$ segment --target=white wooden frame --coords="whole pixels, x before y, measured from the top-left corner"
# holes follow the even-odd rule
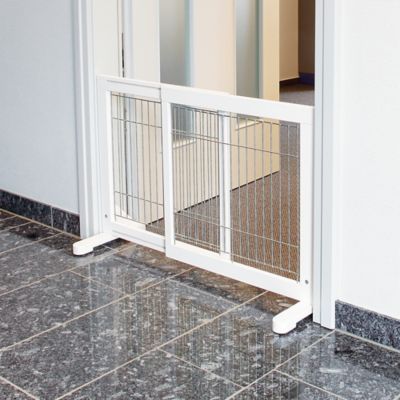
[[[337,57],[335,46],[336,3],[329,0],[316,0],[316,96],[315,119],[314,172],[314,240],[313,303],[314,321],[330,328],[334,328],[334,302],[336,298],[334,283],[335,268],[332,264],[332,232],[329,228],[333,220],[332,202],[333,176],[333,146],[329,146],[333,140],[333,116],[335,107],[333,89],[335,85],[334,74]],[[97,118],[95,73],[93,55],[93,39],[92,0],[73,0],[75,36],[76,112],[79,194],[81,234],[83,238],[101,233],[103,220],[100,210],[100,196],[98,192],[98,144],[96,140]]]

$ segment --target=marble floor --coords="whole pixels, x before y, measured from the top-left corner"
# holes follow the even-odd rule
[[[120,241],[96,249],[94,253],[85,257],[74,257],[70,251],[75,238],[0,210],[0,399],[108,399],[162,399],[231,399],[314,400],[353,399],[400,400],[400,353],[353,337],[337,331],[328,331],[306,319],[290,335],[280,336],[273,334],[271,327],[272,317],[292,304],[292,300],[173,261],[154,251]]]

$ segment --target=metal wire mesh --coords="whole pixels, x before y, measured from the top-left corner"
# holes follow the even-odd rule
[[[114,213],[117,218],[133,221],[151,226],[156,233],[164,234],[163,225],[157,224],[163,217],[163,177],[162,154],[161,103],[148,99],[134,97],[117,93],[111,93],[113,161],[114,199]]]
[[[300,240],[299,236],[300,198],[300,128],[298,124],[287,122],[192,108],[181,105],[172,105],[173,179],[175,239],[205,249],[228,256],[233,261],[299,281],[300,269],[299,262]],[[164,234],[161,104],[154,100],[112,93],[112,127],[115,216],[119,218],[144,224],[148,230],[160,234]]]
[[[174,169],[174,193],[175,231],[176,239],[184,242],[222,254],[226,253],[234,261],[296,280],[299,280],[299,161],[299,126],[288,122],[267,120],[242,115],[224,114],[202,109],[195,109],[175,104],[172,117],[174,129],[172,133],[175,145],[173,153]],[[222,192],[221,182],[226,168],[229,169],[228,196]],[[229,202],[229,218],[225,218],[220,209],[221,195],[225,196],[221,203]],[[228,141],[220,134],[227,126],[229,130]],[[224,242],[228,238],[228,243]]]

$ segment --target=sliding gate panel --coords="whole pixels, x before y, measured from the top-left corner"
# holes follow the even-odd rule
[[[104,218],[103,231],[163,251],[170,257],[234,279],[285,295],[311,304],[312,234],[312,187],[313,111],[311,107],[241,97],[189,88],[106,77],[99,79],[99,103],[102,194],[102,205]]]
[[[216,252],[240,263],[296,280],[300,279],[299,250],[299,176],[300,172],[299,143],[299,125],[249,116],[221,113],[204,109],[197,109],[173,104],[172,108],[173,179],[175,235],[177,240]],[[231,211],[225,216],[221,211],[227,207]]]

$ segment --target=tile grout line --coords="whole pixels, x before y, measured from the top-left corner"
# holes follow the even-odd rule
[[[100,261],[116,253],[112,253],[108,254],[108,253],[103,257],[105,258],[99,258],[99,260],[91,260],[86,264],[84,264],[80,266],[74,266],[69,268],[68,264],[65,270],[47,275],[39,279],[34,281],[18,287],[3,293],[0,293],[0,298],[3,296],[7,295],[24,288],[31,286],[48,279],[55,277],[62,274],[66,272],[72,272],[77,275],[82,276],[75,272],[73,272],[73,270],[78,268],[85,267],[90,263]],[[56,252],[63,250],[61,249],[55,251],[58,251]],[[57,236],[59,235],[54,235]]]
[[[79,273],[73,270],[81,267],[77,267],[75,268],[64,272],[69,272],[75,275],[88,281],[108,289],[116,292],[116,294],[120,294],[124,296],[129,296],[127,293],[113,287],[97,280],[90,278]]]
[[[142,354],[135,357],[122,364],[111,370],[95,378],[90,381],[85,383],[69,392],[57,398],[56,400],[60,400],[73,393],[111,374],[133,362],[140,358],[145,356],[154,351],[160,350],[172,356],[174,355],[162,349],[165,346],[200,328],[212,322],[221,316],[222,316],[261,296],[268,292],[266,291],[249,300],[244,303],[240,304],[233,308],[225,311],[225,312],[185,332],[165,342],[150,349]],[[219,377],[225,379],[227,378]]]
[[[7,384],[16,389],[22,393],[26,394],[29,397],[35,400],[39,400],[39,398],[31,394],[25,390],[21,388],[5,378],[4,379],[1,375],[0,377],[0,382],[3,381],[3,383]]]
[[[7,232],[12,229],[19,228],[25,226],[29,224],[29,222],[25,222],[27,223],[23,223],[19,225],[14,226],[10,226],[2,229],[0,227],[0,233]],[[8,218],[11,219],[16,218],[14,217],[10,217],[12,218]],[[0,220],[0,222],[2,222],[5,220]]]
[[[360,336],[358,336],[352,333],[339,329],[335,329],[338,333],[363,341],[375,346],[379,347],[385,350],[393,352],[400,354],[400,349],[398,349],[388,346]]]
[[[176,281],[174,282],[180,286],[184,287],[187,289],[194,289],[202,293],[206,293],[210,296],[217,299],[221,299],[223,297],[212,293],[206,292],[198,288],[196,288],[180,281]],[[223,300],[232,305],[237,305],[239,304],[234,302],[234,301],[226,299],[223,299]],[[186,271],[174,276],[175,277],[190,271]],[[197,267],[194,267],[190,270],[192,270]],[[240,305],[242,304],[241,302]]]
[[[90,385],[119,370],[123,368],[132,363],[140,358],[145,356],[152,352],[157,350],[157,348],[152,348],[154,349],[149,350],[142,354],[135,357],[116,367],[111,370],[106,372],[79,386],[60,396],[55,399],[56,400],[60,400]]]
[[[53,235],[51,235],[49,236],[35,241],[18,246],[15,247],[4,251],[0,252],[0,256],[2,256],[2,255],[13,251],[19,249],[36,244],[48,239],[50,239],[61,235],[63,233],[57,233]],[[47,227],[49,229],[53,229],[51,228]]]
[[[64,327],[68,324],[78,319],[85,317],[102,309],[125,299],[133,297],[137,294],[141,292],[150,288],[148,287],[142,289],[130,295],[97,281],[91,280],[88,278],[73,271],[75,269],[81,267],[76,267],[45,277],[40,280],[6,293],[0,295],[0,299],[3,295],[8,294],[23,288],[28,287],[41,282],[66,273],[72,273],[77,276],[81,277],[90,282],[91,281],[94,283],[109,289],[115,291],[115,293],[122,296],[102,306],[92,310],[88,311],[85,313],[69,320],[63,322],[57,325],[24,339],[9,346],[4,347],[0,348],[0,352],[6,351],[10,350],[16,346],[22,344],[42,335],[50,332],[61,327]],[[189,271],[185,271],[178,274],[168,278],[155,284],[151,286],[152,287],[156,286],[176,276]]]
[[[0,208],[0,211],[4,211],[10,214],[12,214],[13,217],[18,217],[28,221],[29,222],[37,224],[45,227],[51,229],[53,229],[59,232],[73,237],[79,240],[81,240],[81,238],[80,237],[68,232],[60,230],[60,229],[50,226],[39,221],[37,221],[22,215],[14,213],[15,212],[8,211]]]
[[[74,269],[77,269],[82,267],[80,265],[79,267],[73,267],[75,268],[70,271],[71,272],[90,281],[97,283],[99,283],[104,286],[112,289],[127,296],[131,297],[145,290],[152,288],[159,285],[160,284],[170,280],[193,269],[194,267],[182,272],[173,275],[159,281],[155,283],[138,290],[132,293],[129,293],[115,288],[107,284],[105,284],[94,278],[88,277],[74,271]],[[86,266],[82,266],[83,267],[87,267],[89,265],[84,265]]]
[[[285,361],[279,364],[265,374],[255,380],[247,385],[245,387],[226,399],[227,400],[233,399],[234,397],[235,396],[247,389],[248,389],[255,384],[256,384],[270,374],[274,372],[279,372],[278,369],[279,368],[293,359],[297,357],[304,352],[321,341],[325,339],[333,333],[336,331],[334,330],[330,332],[329,332],[322,337],[303,349],[298,353],[294,355]]]
[[[121,297],[93,310],[91,310],[76,317],[66,321],[58,324],[48,329],[13,344],[2,348],[0,348],[0,353],[12,350],[15,346],[21,345],[47,333],[51,332],[57,329],[66,327],[70,323],[87,316],[95,312],[102,310],[102,309],[126,299],[129,296],[123,295]]]
[[[194,364],[189,361],[183,359],[160,348],[161,349],[157,349],[157,350],[162,352],[167,355],[171,356],[176,359],[195,368],[208,374],[214,375],[216,377],[229,383],[230,383],[239,388],[243,388],[244,387],[239,384],[238,384],[231,380],[225,377],[223,377],[211,371],[209,371],[198,366]]]
[[[333,393],[327,390],[310,383],[298,378],[284,372],[280,371],[273,371],[276,373],[280,374],[298,382],[305,384],[318,390],[335,397],[341,400],[348,400],[340,395]]]

